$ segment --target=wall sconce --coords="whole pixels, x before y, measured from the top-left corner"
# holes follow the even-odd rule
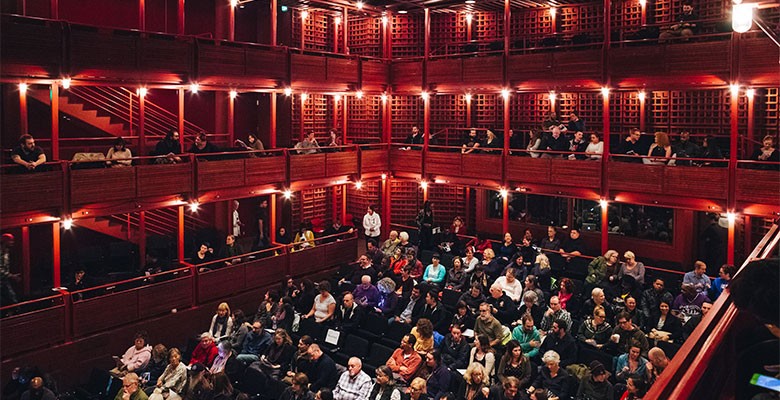
[[[753,9],[758,6],[752,3],[734,4],[732,14],[732,29],[738,33],[745,33],[752,27],[753,19]]]
[[[69,89],[71,85],[71,79],[69,78],[63,78],[61,81],[61,85],[63,89]]]
[[[288,97],[292,95],[293,91],[292,88],[288,87],[287,86],[284,90],[284,95]]]

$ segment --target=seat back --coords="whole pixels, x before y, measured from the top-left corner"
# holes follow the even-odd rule
[[[401,339],[411,331],[411,327],[407,325],[399,323],[394,321],[389,326],[385,334],[385,338],[389,339],[396,342],[400,343]]]
[[[379,337],[383,336],[388,327],[387,318],[377,313],[370,312],[363,318],[363,327],[369,332]]]
[[[463,294],[459,291],[457,291],[450,289],[444,289],[441,293],[441,302],[447,307],[452,310],[454,310],[460,297]]]

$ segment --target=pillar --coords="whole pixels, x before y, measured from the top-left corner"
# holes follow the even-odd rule
[[[270,45],[275,46],[277,45],[277,32],[278,28],[277,21],[277,11],[278,7],[277,0],[270,0],[270,22],[269,26],[270,32],[269,39]]]
[[[646,98],[647,94],[643,91],[638,95],[639,101],[639,129],[641,132],[645,132],[646,124]]]
[[[381,180],[382,193],[381,202],[381,211],[382,229],[382,233],[383,237],[387,237],[391,229],[391,187],[390,178],[388,177]]]
[[[347,145],[348,133],[348,95],[344,94],[342,97],[343,102],[342,111],[342,144]]]
[[[145,149],[146,144],[145,135],[145,96],[139,96],[139,124],[138,128],[139,142],[139,154],[146,154]],[[183,134],[180,130],[180,139],[182,139]]]
[[[61,261],[60,224],[59,220],[52,223],[53,249],[53,287],[62,287],[61,274]]]
[[[51,142],[52,160],[60,160],[59,127],[59,86],[55,82],[50,85],[51,91],[50,95],[51,99]]]
[[[235,134],[234,136],[235,98],[233,95],[228,95],[228,107],[227,124],[228,142],[230,146],[233,146],[234,139]]]
[[[735,234],[736,204],[736,174],[738,155],[738,134],[739,136],[738,126],[739,87],[733,84],[731,88],[730,105],[730,144],[729,167],[729,187],[727,203],[728,226],[727,247],[727,263],[734,264]]]
[[[139,211],[139,226],[137,240],[138,238],[139,254],[139,266],[144,266],[146,261],[146,218],[145,211]]]
[[[177,256],[179,263],[183,262],[184,258],[184,239],[185,235],[184,212],[184,205],[179,205],[177,212],[177,220],[178,224],[177,233]]]
[[[466,127],[471,128],[472,126],[472,95],[468,93],[465,97],[466,105]]]
[[[185,35],[185,0],[178,0],[177,7],[177,35]]]
[[[601,207],[601,255],[605,254],[608,249],[609,245],[608,240],[609,227],[608,220],[608,202],[604,200],[600,201]]]
[[[235,12],[236,7],[232,6],[232,3],[229,7],[228,24],[228,40],[233,41],[235,40]]]
[[[353,221],[347,221],[347,184],[343,184],[342,187],[341,194],[342,210],[341,219],[342,225],[347,226]],[[358,231],[360,231],[360,227],[356,227]]]
[[[269,112],[270,116],[269,119],[269,148],[274,149],[277,145],[277,119],[276,115],[277,101],[277,94],[274,92],[270,93]]]
[[[343,25],[342,30],[343,38],[343,42],[342,46],[344,54],[349,54],[348,41],[348,9],[345,5],[342,12],[342,21]]]
[[[268,229],[270,242],[273,243],[276,241],[277,225],[277,194],[271,193],[269,201],[269,211],[270,223]]]
[[[504,196],[502,196],[502,234],[505,233],[509,231],[509,221],[508,198],[508,194]]]
[[[29,226],[26,225],[21,228],[22,263],[21,273],[22,281],[22,290],[25,298],[29,297],[31,285],[31,262],[30,241]]]
[[[184,148],[185,139],[184,135],[185,119],[185,108],[184,89],[179,87],[178,92],[178,122],[177,127],[179,134],[180,148]]]
[[[601,219],[601,254],[604,254],[608,249],[608,235],[609,231],[608,224],[608,200],[609,196],[608,173],[608,169],[610,138],[610,119],[609,90],[605,88],[602,92],[602,110],[603,138],[604,148],[601,160],[601,180],[602,184],[601,189],[601,200],[600,202],[602,210]]]
[[[28,119],[27,96],[27,84],[23,83],[19,85],[20,119],[20,136],[28,133]]]
[[[139,16],[138,14],[139,22],[139,30],[143,31],[146,30],[145,19],[145,0],[139,0],[138,7],[139,5],[138,10]]]

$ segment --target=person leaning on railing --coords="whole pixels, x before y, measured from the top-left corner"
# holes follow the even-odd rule
[[[150,155],[161,157],[155,159],[155,163],[160,164],[173,164],[182,162],[182,158],[177,155],[182,153],[178,130],[172,128],[168,132],[165,137],[156,144],[155,148]]]
[[[113,167],[127,167],[132,165],[132,151],[126,147],[126,141],[122,137],[118,137],[113,144],[108,150],[106,156],[106,160],[116,160],[114,161],[106,161],[106,165]]]
[[[39,171],[41,170],[40,166],[46,163],[47,159],[43,149],[35,144],[35,140],[32,135],[25,134],[20,137],[17,146],[11,151],[11,158],[13,162],[21,166],[23,171]]]
[[[758,161],[780,163],[780,152],[778,152],[774,137],[770,135],[766,135],[762,140],[762,147],[756,149],[751,157],[751,160]],[[767,164],[755,164],[754,169],[776,170],[780,168],[780,164],[775,165]]]

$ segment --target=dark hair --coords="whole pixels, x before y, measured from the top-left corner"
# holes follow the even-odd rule
[[[439,364],[440,366],[441,364],[441,351],[438,349],[434,349],[428,354],[431,354],[433,357],[434,361],[438,367]]]
[[[567,324],[565,320],[561,319],[555,319],[553,322],[557,324],[559,328],[560,329],[564,329],[562,330],[567,331]]]
[[[634,386],[637,390],[637,398],[640,398],[646,395],[646,393],[649,388],[646,380],[641,376],[636,374],[632,374],[627,378],[632,380]]]
[[[573,293],[575,288],[574,284],[572,280],[566,277],[565,277],[561,279],[560,286],[561,288],[565,288],[568,293]]]
[[[393,378],[393,373],[391,369],[385,365],[382,365],[376,368],[376,372],[377,372],[381,373],[389,378],[392,384]]]
[[[204,142],[208,141],[207,140],[207,136],[205,132],[201,131],[195,136],[199,139]]]
[[[490,339],[487,335],[481,334],[477,336],[475,344],[479,344],[485,352],[492,350],[492,348],[490,344]]]
[[[370,244],[374,247],[377,247],[377,241],[373,239],[370,239],[367,241],[367,245]]]
[[[322,388],[319,392],[321,400],[333,400],[334,396],[331,390],[331,389],[326,388]]]
[[[124,150],[126,146],[126,141],[121,137],[119,137],[114,140],[113,145],[116,146],[118,145],[121,146],[123,150]]]
[[[21,135],[18,142],[19,144],[23,144],[29,139],[34,139],[32,135],[28,134],[24,134],[22,135]]]
[[[272,302],[277,302],[279,299],[279,293],[275,290],[269,290],[268,293],[269,297]]]
[[[300,283],[303,287],[302,291],[306,292],[310,292],[314,290],[315,289],[315,285],[314,284],[311,280],[307,278],[303,278]]]
[[[414,346],[415,345],[417,340],[416,337],[416,336],[409,334],[406,335],[407,339],[407,340],[410,346]]]
[[[516,348],[521,348],[522,352],[522,348],[520,344],[517,340],[513,339],[508,342],[506,346],[506,350],[503,357],[505,363],[509,364],[512,360],[513,355],[512,353],[515,347]],[[521,361],[522,359],[523,354],[521,352]]]
[[[213,394],[222,394],[233,395],[233,388],[231,382],[231,380],[224,371],[215,374],[212,376],[213,382]]]
[[[459,300],[456,305],[456,310],[462,309],[466,309],[468,310],[469,308],[465,301],[461,300]]]
[[[758,318],[762,322],[780,326],[780,306],[777,299],[780,294],[778,288],[780,284],[780,276],[778,266],[780,259],[776,258],[752,261],[741,269],[732,280],[728,286],[733,302],[738,308],[746,311]]]
[[[308,335],[304,335],[298,340],[301,342],[307,345],[310,345],[314,343],[314,341],[312,337]]]
[[[735,266],[730,264],[725,264],[720,268],[723,268],[725,274],[729,275],[730,278],[733,278],[737,270]]]
[[[244,322],[245,318],[246,318],[242,309],[236,309],[234,310],[233,311],[233,322],[235,326],[239,326]]]
[[[170,128],[166,134],[165,139],[166,140],[173,140],[173,137],[174,133],[178,133],[178,129],[174,128]]]
[[[139,338],[143,339],[145,343],[148,342],[148,335],[147,331],[143,330],[135,333],[134,338],[134,340]]]
[[[432,289],[428,291],[427,295],[430,295],[437,303],[439,300],[439,291],[435,289]]]
[[[330,292],[331,288],[330,282],[326,281],[328,280],[323,280],[318,283],[318,290],[321,291],[325,291]]]
[[[615,319],[616,323],[617,322],[622,318],[622,319],[626,319],[626,321],[631,321],[631,317],[629,313],[625,311],[622,311],[618,313]]]

